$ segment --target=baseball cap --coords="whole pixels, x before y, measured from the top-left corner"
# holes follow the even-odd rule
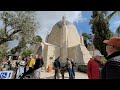
[[[113,37],[108,40],[104,40],[103,43],[105,43],[109,45],[114,46],[120,47],[120,37]]]
[[[94,56],[102,56],[100,57],[104,56],[100,53],[101,52],[97,50],[94,54]]]

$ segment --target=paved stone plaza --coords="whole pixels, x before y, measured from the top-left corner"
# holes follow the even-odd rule
[[[54,77],[54,71],[53,71],[49,73],[47,72],[41,72],[41,79],[54,79],[53,75]],[[75,79],[88,79],[87,74],[78,72],[75,72],[76,76]],[[69,79],[69,76],[67,72],[65,74],[65,79]],[[61,80],[61,77],[60,78]]]

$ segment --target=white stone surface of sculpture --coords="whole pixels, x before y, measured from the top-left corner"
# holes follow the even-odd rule
[[[74,61],[78,64],[87,64],[87,63],[91,57],[91,56],[85,46],[84,43],[82,35],[79,35],[79,34],[76,28],[72,23],[67,20],[65,16],[63,16],[61,21],[57,22],[53,27],[51,32],[47,38],[47,43],[44,43],[43,55],[46,65],[47,66],[48,66],[50,62],[49,58],[53,56],[54,56],[53,60],[55,60],[59,55],[61,58],[61,62],[64,63],[66,62],[66,58],[73,58]]]

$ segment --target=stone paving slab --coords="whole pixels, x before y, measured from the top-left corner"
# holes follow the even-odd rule
[[[48,72],[41,72],[41,79],[54,79],[54,71],[51,72],[49,73]],[[88,77],[87,74],[84,73],[81,73],[81,72],[75,72],[76,75],[75,77],[75,79],[88,79]],[[67,72],[65,73],[65,79],[69,79],[69,76]],[[60,77],[61,80],[62,78]],[[60,76],[62,76],[60,75]]]

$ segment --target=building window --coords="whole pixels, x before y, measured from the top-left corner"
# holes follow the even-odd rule
[[[40,54],[41,56],[42,52],[42,46],[40,46],[37,52],[37,54]]]

